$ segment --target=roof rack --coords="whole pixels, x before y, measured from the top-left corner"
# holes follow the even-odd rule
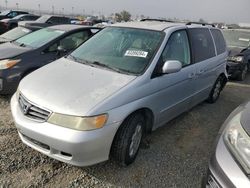
[[[204,26],[211,25],[209,26],[216,27],[214,26],[216,25],[207,23],[199,22],[189,22],[185,24],[187,25],[198,24]]]
[[[162,19],[156,19],[147,18],[139,20],[142,21],[154,21],[165,22],[169,22],[174,23],[174,21]]]

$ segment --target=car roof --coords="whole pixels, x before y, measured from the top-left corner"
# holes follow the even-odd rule
[[[122,27],[133,28],[146,29],[151,30],[162,31],[169,27],[185,25],[185,23],[175,23],[171,22],[157,21],[134,21],[130,22],[118,23],[112,25],[112,26],[117,27]]]
[[[142,21],[136,21],[120,23],[113,24],[112,26],[117,27],[123,27],[132,28],[145,29],[158,31],[162,31],[166,29],[167,28],[172,27],[185,26],[189,28],[197,28],[195,27],[204,28],[209,28],[218,29],[211,24],[208,24],[195,22],[191,22],[187,23],[183,22],[162,21],[162,20],[157,21],[157,19],[152,19],[152,21],[148,20]]]
[[[85,28],[88,29],[86,28],[97,29],[102,29],[100,28],[88,26],[79,25],[71,24],[64,24],[62,25],[57,25],[48,27],[48,28],[57,29],[55,30],[69,31],[77,29]]]

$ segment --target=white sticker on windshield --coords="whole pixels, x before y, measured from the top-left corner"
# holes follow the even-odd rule
[[[146,58],[148,54],[148,52],[137,50],[127,50],[125,54],[125,56],[135,57],[139,57]]]
[[[239,38],[239,41],[250,42],[250,39],[244,38]]]

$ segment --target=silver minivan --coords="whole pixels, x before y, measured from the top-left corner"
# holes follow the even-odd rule
[[[60,59],[30,74],[22,80],[16,93],[12,98],[11,103],[12,114],[21,140],[29,146],[55,159],[78,166],[89,166],[107,160],[111,157],[123,165],[128,165],[134,161],[137,155],[142,138],[148,133],[166,124],[167,122],[201,102],[205,100],[211,103],[215,102],[227,81],[226,64],[227,50],[221,30],[209,25],[195,23],[175,23],[153,20],[144,20],[139,22],[120,23],[107,27],[66,57]]]

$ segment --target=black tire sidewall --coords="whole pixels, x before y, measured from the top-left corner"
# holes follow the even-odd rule
[[[221,91],[222,91],[223,83],[223,78],[221,77],[219,77],[216,81],[210,94],[209,97],[208,101],[211,103],[213,103],[217,101],[219,99]],[[221,82],[221,86],[220,91],[217,97],[215,99],[214,97],[214,93],[216,86],[218,82]]]
[[[145,122],[144,118],[141,114],[137,114],[128,122],[129,124],[128,126],[130,127],[128,135],[128,141],[126,150],[125,155],[125,159],[124,161],[125,165],[128,165],[132,163],[133,161],[134,163],[135,158],[136,158],[139,151],[140,146],[138,148],[135,154],[131,157],[129,154],[130,145],[132,141],[132,138],[138,124],[140,123],[142,125],[141,129],[142,127],[142,137],[140,141],[140,145],[141,143],[142,139],[144,135],[145,127]]]
[[[248,71],[248,67],[246,64],[241,72],[241,74],[240,74],[238,79],[241,81],[243,81],[246,77],[246,75]],[[247,70],[245,74],[243,75],[244,72],[247,67]]]

